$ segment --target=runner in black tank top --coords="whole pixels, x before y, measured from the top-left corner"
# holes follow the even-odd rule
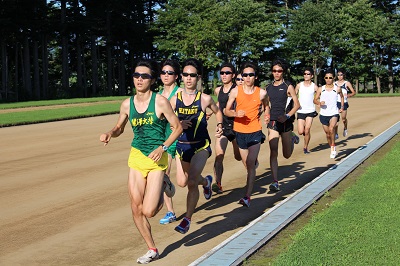
[[[267,87],[267,92],[269,100],[271,104],[270,118],[265,121],[268,122],[269,137],[270,157],[271,170],[273,181],[269,187],[271,191],[275,192],[280,190],[278,180],[278,155],[279,139],[282,138],[282,154],[286,159],[290,158],[294,149],[294,143],[299,143],[299,137],[292,132],[293,128],[294,115],[300,106],[293,85],[283,79],[284,65],[279,59],[273,62],[271,70],[275,81]]]
[[[216,139],[215,146],[215,152],[214,171],[216,182],[212,185],[212,190],[218,194],[222,193],[223,191],[221,182],[223,173],[223,163],[224,157],[228,143],[228,141],[232,143],[233,150],[235,159],[239,161],[241,160],[240,152],[235,139],[235,133],[233,130],[233,126],[234,118],[223,115],[223,135],[218,139]],[[232,90],[237,85],[233,82],[235,75],[235,69],[233,65],[229,63],[225,63],[221,65],[220,72],[220,77],[223,83],[223,85],[215,89],[215,93],[218,98],[218,105],[222,115],[224,110],[228,101],[229,95]],[[230,88],[227,90],[225,89]]]

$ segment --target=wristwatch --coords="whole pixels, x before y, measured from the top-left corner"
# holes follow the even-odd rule
[[[169,147],[163,144],[159,145],[162,146],[163,151],[167,151]]]

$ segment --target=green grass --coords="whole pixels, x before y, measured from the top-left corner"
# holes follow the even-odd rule
[[[380,93],[382,94],[374,93],[364,93],[360,92],[353,97],[399,97],[400,95],[400,93],[391,93],[393,94],[385,93]]]
[[[399,225],[400,217],[399,205],[400,193],[400,181],[399,177],[400,167],[399,161],[400,155],[400,142],[397,142],[388,154],[381,160],[369,167],[360,177],[356,183],[345,191],[341,197],[337,200],[326,210],[313,216],[310,222],[292,237],[292,242],[284,252],[279,255],[271,265],[400,265],[400,229]],[[267,265],[259,259],[250,264],[257,265]]]
[[[11,109],[18,108],[35,107],[44,106],[61,105],[66,104],[87,103],[99,102],[114,101],[121,101],[130,96],[116,96],[112,97],[105,97],[87,98],[65,99],[54,100],[32,101],[25,102],[9,103],[4,103],[0,104],[0,109]]]
[[[106,102],[102,104],[89,106],[77,106],[45,110],[37,110],[22,112],[15,112],[0,114],[0,127],[28,124],[63,120],[79,118],[118,113],[122,101],[115,103],[108,103]]]

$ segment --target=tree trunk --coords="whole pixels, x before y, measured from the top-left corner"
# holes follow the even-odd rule
[[[35,40],[33,42],[33,64],[34,70],[33,75],[34,93],[34,97],[36,100],[40,100],[41,99],[40,90],[40,78],[39,59],[38,42],[39,41]]]
[[[14,80],[15,86],[14,84],[15,96],[15,101],[18,101],[19,99],[19,62],[19,57],[18,56],[20,52],[20,44],[18,43],[16,43],[15,48],[15,73]]]
[[[96,36],[92,35],[91,38],[91,49],[92,67],[92,97],[96,95],[97,91],[98,83],[98,70],[97,53],[96,40]]]
[[[42,93],[43,99],[48,99],[49,97],[49,85],[48,87],[49,82],[49,78],[48,71],[49,71],[48,66],[49,66],[48,49],[47,36],[45,33],[42,37]]]
[[[7,79],[8,75],[7,54],[7,48],[6,43],[2,38],[1,43],[1,54],[2,78],[2,84],[0,92],[0,99],[1,101],[3,99],[2,94],[3,92],[6,100],[8,97],[8,85],[7,87],[8,82]]]
[[[393,69],[393,63],[392,48],[390,45],[388,48],[388,81],[389,93],[394,93],[394,87],[393,80],[394,82]]]
[[[377,90],[379,94],[383,93],[381,91],[381,85],[379,76],[376,76],[376,80]]]
[[[119,50],[120,54],[119,59],[119,95],[126,95],[126,84],[125,77],[126,73],[125,66],[125,54],[123,45],[120,45],[120,49]]]
[[[66,0],[61,0],[61,25],[62,29],[61,33],[62,37],[62,44],[61,42],[62,48],[62,86],[64,93],[68,92],[69,88],[69,79],[68,58],[68,34],[66,28]]]
[[[24,40],[23,57],[23,62],[24,76],[23,81],[24,79],[24,91],[26,95],[25,99],[31,99],[32,97],[32,93],[31,74],[31,70],[29,44],[29,37],[25,36]]]
[[[112,53],[112,49],[111,30],[111,15],[109,10],[106,15],[106,22],[107,42],[106,46],[107,62],[107,90],[106,95],[110,96],[114,94],[112,92],[113,90],[113,78],[112,73],[113,75]]]
[[[78,97],[82,97],[84,93],[83,86],[83,79],[82,77],[83,73],[82,68],[82,53],[81,42],[81,38],[80,34],[77,34],[76,45],[77,66],[77,91]]]

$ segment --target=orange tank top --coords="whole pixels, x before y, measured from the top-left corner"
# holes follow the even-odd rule
[[[236,98],[236,111],[241,110],[245,111],[245,117],[235,117],[234,122],[234,131],[241,133],[253,133],[262,130],[262,128],[260,120],[260,116],[262,112],[262,103],[260,99],[260,87],[254,87],[254,92],[251,94],[246,94],[244,91],[243,86],[238,86],[238,94]]]

